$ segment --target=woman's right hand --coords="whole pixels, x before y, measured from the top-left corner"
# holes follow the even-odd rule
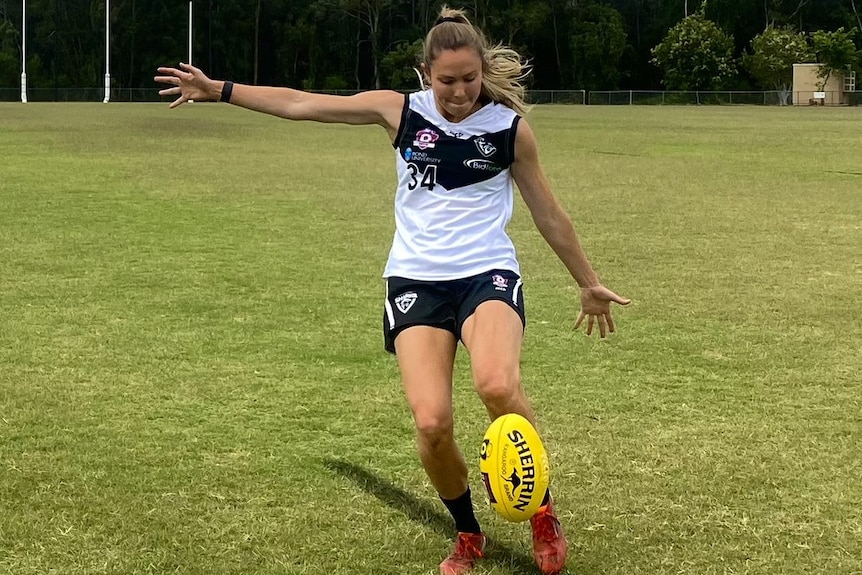
[[[159,91],[159,96],[179,96],[168,107],[174,108],[188,101],[197,101],[219,100],[221,93],[221,88],[225,82],[211,80],[199,69],[191,65],[180,62],[179,68],[165,67],[160,67],[156,69],[160,75],[153,77],[156,82],[172,86]]]

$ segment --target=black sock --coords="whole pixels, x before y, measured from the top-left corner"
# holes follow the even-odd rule
[[[471,492],[469,488],[464,493],[456,499],[448,500],[441,497],[442,501],[452,516],[455,522],[455,527],[458,532],[471,533],[481,533],[481,529],[475,516],[472,504]]]

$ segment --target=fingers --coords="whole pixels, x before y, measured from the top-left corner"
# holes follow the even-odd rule
[[[615,331],[615,324],[611,315],[607,313],[606,317],[608,328],[609,333],[614,333]]]
[[[158,83],[165,84],[178,85],[180,81],[179,77],[173,76],[155,76],[154,81]]]
[[[603,339],[607,336],[608,331],[608,327],[606,317],[606,315],[601,315],[596,319],[598,319],[600,338]]]
[[[600,315],[589,315],[586,333],[587,336],[591,336],[594,328],[597,323],[600,338],[603,339],[607,336],[608,330],[608,326],[605,314]]]
[[[600,338],[604,339],[607,335],[616,331],[616,326],[610,313],[594,314],[587,314],[581,311],[574,325],[574,329],[577,330],[586,318],[587,319],[586,332],[586,336],[591,336],[597,325]]]
[[[187,64],[183,62],[180,62],[179,65],[183,70],[189,73],[192,73],[196,71],[199,71],[199,69],[195,67],[190,64]]]
[[[178,63],[181,69],[170,67],[158,67],[157,72],[162,75],[154,77],[154,81],[161,83],[165,83],[178,85],[181,80],[192,80],[194,77],[196,72],[200,72],[200,70],[188,64],[182,62]]]
[[[605,289],[602,299],[614,302],[621,305],[627,305],[632,301],[628,298],[625,298],[621,296],[610,290]]]
[[[187,79],[191,77],[191,74],[187,73],[175,68],[167,67],[158,67],[157,71],[160,75],[154,77],[154,82],[168,84],[179,85],[181,79]]]
[[[576,329],[587,319],[586,335],[591,336],[597,323],[600,338],[604,339],[607,335],[616,331],[616,326],[610,312],[610,301],[622,305],[628,305],[632,301],[628,298],[622,297],[601,285],[581,289],[581,310],[574,327]]]
[[[586,314],[582,311],[581,311],[574,325],[573,329],[577,330],[580,326],[583,320],[586,316]]]
[[[178,96],[176,100],[175,100],[169,105],[169,109],[172,109],[190,100],[184,95],[179,87],[174,87],[176,88],[171,88],[160,90],[159,93],[160,96]]]
[[[185,69],[183,70],[171,67],[158,67],[156,71],[160,74],[154,77],[155,83],[167,84],[172,87],[163,89],[158,92],[160,96],[178,96],[174,101],[170,103],[169,108],[174,108],[188,101],[188,98],[182,94],[181,84],[185,80],[187,81],[193,79],[194,75],[193,71],[197,69],[181,62],[180,67]]]

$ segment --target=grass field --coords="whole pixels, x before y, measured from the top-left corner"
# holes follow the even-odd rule
[[[0,574],[432,574],[451,546],[452,527],[415,457],[412,422],[400,389],[396,362],[382,351],[382,269],[392,235],[393,153],[381,129],[285,122],[222,105],[196,104],[171,111],[159,104],[0,104]],[[857,574],[862,572],[862,110],[725,107],[538,107],[529,118],[540,139],[546,170],[606,284],[635,302],[615,312],[619,332],[604,343],[572,331],[578,292],[519,204],[510,228],[522,259],[528,318],[523,374],[552,458],[554,491],[570,541],[569,574]],[[476,574],[534,574],[526,526],[503,523],[484,504],[476,477],[478,448],[486,422],[461,354],[456,375],[458,436],[469,458],[479,516],[494,544]]]

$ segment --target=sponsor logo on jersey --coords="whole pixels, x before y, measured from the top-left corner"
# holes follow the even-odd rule
[[[464,165],[469,168],[479,170],[493,172],[499,172],[503,170],[503,167],[496,164],[493,161],[485,159],[468,159],[463,162]]]
[[[439,134],[433,130],[426,128],[417,132],[413,145],[417,147],[421,150],[432,148],[436,146],[435,142],[439,139]]]
[[[394,301],[397,307],[401,313],[406,313],[413,305],[417,301],[418,297],[417,292],[406,292],[396,297]]]
[[[480,153],[485,157],[489,157],[496,152],[497,148],[492,144],[484,139],[483,137],[480,137],[475,140],[475,144]]]
[[[437,164],[441,162],[440,158],[433,157],[423,151],[415,151],[409,147],[404,152],[404,159],[409,162],[423,162]]]
[[[508,288],[508,280],[502,276],[498,274],[494,274],[491,279],[494,286],[495,286],[495,290],[500,291],[506,291]]]

